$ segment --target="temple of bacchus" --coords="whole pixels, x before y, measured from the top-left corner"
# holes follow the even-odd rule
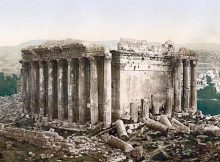
[[[98,122],[104,122],[105,127],[117,119],[129,114],[134,118],[138,118],[139,115],[146,117],[150,110],[153,115],[178,113],[182,111],[193,112],[197,110],[197,98],[196,75],[197,56],[193,51],[183,48],[175,51],[173,43],[168,41],[160,46],[154,46],[150,47],[146,41],[140,41],[128,39],[121,39],[118,45],[118,49],[110,51],[103,47],[95,45],[86,45],[82,43],[73,43],[60,45],[31,47],[22,50],[22,58],[20,61],[22,65],[21,74],[21,79],[23,103],[24,112],[33,115],[38,114],[46,117],[50,120],[56,119],[61,120],[66,120],[83,124],[87,122],[94,124]]]

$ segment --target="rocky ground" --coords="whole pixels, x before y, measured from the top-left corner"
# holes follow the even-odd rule
[[[164,116],[169,121],[168,125],[161,120],[161,116],[151,116],[151,119],[142,119],[137,123],[130,122],[127,118],[115,123],[110,127],[104,129],[101,123],[95,126],[87,125],[79,125],[72,123],[55,121],[51,122],[47,122],[47,118],[31,117],[24,115],[21,108],[22,103],[21,103],[19,95],[14,95],[10,97],[0,97],[0,122],[4,123],[4,127],[9,127],[24,128],[27,130],[56,132],[72,145],[71,149],[66,150],[54,149],[54,147],[41,147],[36,144],[31,144],[24,140],[17,140],[1,135],[0,138],[0,161],[79,161],[93,162],[102,161],[108,161],[112,162],[121,161],[144,161],[148,162],[157,161],[187,161],[197,162],[204,161],[215,162],[220,161],[220,116],[204,116],[201,112],[197,111],[195,114],[183,113],[174,114],[173,116]],[[177,125],[179,121],[181,125]]]

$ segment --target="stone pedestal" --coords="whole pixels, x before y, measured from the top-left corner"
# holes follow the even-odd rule
[[[104,84],[103,105],[104,112],[103,115],[104,126],[108,127],[111,123],[111,115],[112,117],[111,113],[112,109],[111,108],[112,103],[111,102],[111,91],[112,93],[111,86],[111,57],[110,55],[106,55],[104,61]]]

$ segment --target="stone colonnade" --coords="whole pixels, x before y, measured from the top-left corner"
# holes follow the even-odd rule
[[[174,67],[174,111],[177,112],[181,112],[183,107],[184,112],[185,111],[196,111],[197,109],[197,93],[196,74],[196,70],[197,60],[183,59],[178,58],[178,59],[175,60]]]
[[[105,126],[111,125],[111,56],[90,56],[88,57],[84,57],[63,59],[43,60],[33,60],[29,61],[25,60],[21,61],[22,65],[21,75],[22,77],[22,91],[24,112],[34,115],[35,114],[39,114],[42,116],[48,116],[49,120],[58,119],[78,122],[83,124],[88,121],[94,124],[101,120]],[[103,74],[100,74],[100,66],[102,69]],[[103,66],[100,65],[102,61]]]

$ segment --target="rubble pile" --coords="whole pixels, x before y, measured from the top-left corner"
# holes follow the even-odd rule
[[[207,116],[203,115],[199,110],[195,113],[185,113],[187,112],[172,114],[174,115],[161,115],[155,116],[150,119],[143,119],[139,120],[139,123],[126,124],[127,120],[124,120],[125,124],[116,120],[115,130],[116,130],[113,134],[111,133],[105,135],[104,139],[106,139],[106,144],[113,148],[119,149],[125,153],[127,158],[131,159],[135,161],[141,161],[145,159],[145,161],[164,161],[168,160],[197,161],[208,161],[213,159],[212,153],[214,155],[216,160],[219,161],[220,157],[219,153],[220,147],[220,116]],[[118,129],[118,123],[122,123],[120,127],[125,127],[126,131],[125,132]],[[127,138],[122,138],[122,131],[125,136],[128,134]]]
[[[2,97],[0,109],[0,135],[10,139],[14,139],[18,141],[23,141],[44,149],[51,150],[51,152],[46,154],[40,154],[38,158],[43,158],[54,159],[54,155],[58,155],[62,154],[66,159],[70,158],[76,160],[81,160],[86,157],[95,157],[96,159],[90,161],[110,161],[114,162],[127,160],[140,162],[141,161],[215,161],[220,161],[220,115],[213,116],[203,115],[201,111],[176,113],[164,115],[152,115],[150,112],[148,116],[138,116],[135,121],[128,115],[117,120],[109,127],[103,127],[103,122],[92,126],[90,122],[85,125],[81,125],[72,122],[55,120],[49,122],[48,117],[40,117],[39,115],[31,116],[24,116],[22,113],[20,98],[19,94],[9,97]],[[26,119],[29,124],[27,127],[17,127],[16,123],[23,120]],[[34,152],[31,152],[29,156],[33,158],[37,156]],[[12,144],[9,142],[6,143],[6,148],[11,148]],[[31,125],[29,121],[31,118],[36,123]]]
[[[5,123],[13,122],[18,120],[24,116],[23,112],[22,114],[23,108],[22,110],[21,94],[19,93],[20,94],[15,94],[11,96],[0,96],[0,122]]]

